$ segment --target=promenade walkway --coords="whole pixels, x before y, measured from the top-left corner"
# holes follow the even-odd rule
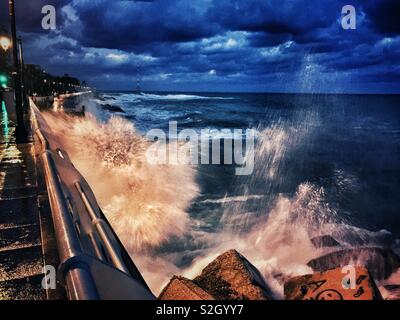
[[[46,299],[46,292],[40,284],[43,278],[42,269],[44,264],[43,257],[43,250],[40,227],[38,188],[33,143],[19,144],[15,143],[14,133],[15,127],[8,118],[4,102],[0,101],[1,105],[0,112],[0,233],[0,299]]]
[[[15,126],[8,116],[4,102],[0,101],[1,105],[0,112],[0,300],[67,299],[154,299],[154,296],[101,210],[90,187],[57,143],[49,138],[42,126],[44,122],[39,111],[31,100],[32,124],[36,131],[33,140],[31,132],[27,143],[17,145],[14,136]],[[42,285],[44,278],[44,265],[50,272],[50,283],[55,284],[54,288],[44,289]],[[25,115],[27,129],[29,115]],[[57,277],[53,277],[55,270],[59,270]]]

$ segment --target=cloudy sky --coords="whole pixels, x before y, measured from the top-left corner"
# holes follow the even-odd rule
[[[41,64],[51,74],[69,73],[101,89],[131,89],[136,87],[137,69],[140,74],[142,88],[149,90],[202,91],[315,92],[358,92],[375,93],[400,92],[400,1],[396,0],[297,0],[156,0],[152,1],[114,0],[17,0],[18,28],[25,42],[25,58],[27,63]],[[57,29],[50,31],[41,29],[42,7],[47,4],[53,4],[57,11]],[[349,3],[356,8],[357,20],[356,30],[344,30],[341,26],[341,8]],[[8,26],[7,0],[0,0],[0,24]]]

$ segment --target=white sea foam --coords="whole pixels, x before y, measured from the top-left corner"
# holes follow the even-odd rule
[[[106,123],[101,123],[89,115],[83,119],[47,115],[46,118],[70,155],[74,163],[91,185],[105,213],[119,236],[139,267],[154,293],[158,293],[173,274],[181,274],[190,278],[199,274],[202,269],[218,255],[226,250],[234,248],[250,260],[261,272],[277,298],[283,298],[283,278],[313,272],[307,265],[308,261],[332,249],[316,249],[310,241],[311,237],[327,234],[332,235],[345,247],[378,243],[386,231],[373,232],[353,226],[338,213],[336,208],[327,200],[325,188],[308,182],[300,183],[294,196],[280,195],[271,207],[261,203],[257,213],[244,211],[246,200],[261,200],[263,196],[258,194],[203,201],[203,203],[222,203],[224,211],[219,231],[209,232],[198,230],[200,223],[188,215],[187,208],[199,192],[195,179],[195,168],[187,166],[150,165],[144,161],[144,151],[148,143],[136,131],[132,124],[118,117],[113,117]],[[256,155],[255,176],[264,179],[267,193],[269,184],[279,177],[282,159],[290,149],[301,142],[306,135],[305,131],[276,125],[262,131]],[[190,241],[200,245],[198,250],[190,253],[195,257],[189,266],[177,267],[176,261],[187,251],[154,254],[151,250],[174,238],[184,240],[186,235],[191,235]],[[339,183],[357,185],[356,178],[346,178],[346,173],[341,171],[337,174]],[[237,228],[248,227],[248,232],[237,232]]]
[[[206,199],[200,202],[203,203],[211,203],[222,204],[230,202],[245,202],[249,200],[256,199],[260,199],[264,197],[264,195],[245,195],[241,196],[225,196],[224,198],[216,199]]]
[[[174,236],[181,236],[187,231],[189,219],[186,210],[191,201],[197,194],[198,188],[194,181],[195,170],[189,166],[150,165],[146,160],[144,153],[148,144],[143,137],[136,132],[133,124],[119,117],[112,117],[105,123],[101,123],[89,114],[83,119],[68,117],[55,117],[47,113],[45,117],[69,154],[75,165],[88,181],[107,217],[128,250],[132,252],[139,252],[159,245]]]
[[[291,197],[283,196],[278,197],[273,208],[261,216],[256,216],[252,213],[246,213],[239,215],[232,214],[233,218],[226,220],[222,219],[224,228],[219,232],[211,235],[210,246],[202,251],[189,267],[182,271],[184,276],[193,277],[200,273],[202,269],[218,255],[229,249],[236,249],[253,263],[261,272],[276,298],[283,299],[283,281],[289,277],[312,273],[312,269],[307,266],[307,262],[322,255],[341,248],[357,247],[360,242],[365,246],[380,244],[381,235],[387,235],[387,231],[383,230],[375,232],[353,226],[339,215],[337,211],[327,202],[324,188],[308,183],[301,183],[295,195]],[[331,235],[342,244],[338,248],[315,248],[310,239],[322,235]],[[230,224],[235,223],[241,225],[251,218],[252,229],[244,233],[237,233]]]
[[[208,100],[212,99],[219,100],[227,100],[234,99],[231,97],[209,96],[186,94],[165,94],[143,93],[132,93],[128,94],[124,94],[113,96],[111,97],[120,101],[131,102],[139,101],[144,100],[155,100],[176,101],[180,101],[201,100]],[[112,102],[112,100],[106,98],[107,103]]]
[[[144,93],[139,96],[139,98],[143,99],[154,100],[176,100],[180,101],[195,100],[201,100],[205,99],[206,100],[213,99],[222,100],[231,99],[233,98],[227,97],[222,97],[202,96],[197,95],[179,94],[170,94],[164,95],[152,94],[148,94]]]

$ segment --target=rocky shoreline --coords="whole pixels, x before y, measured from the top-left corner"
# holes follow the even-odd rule
[[[378,287],[375,281],[386,279],[395,272],[400,270],[400,258],[389,248],[365,247],[354,249],[338,249],[338,250],[309,261],[308,265],[313,269],[314,273],[292,277],[284,275],[279,276],[284,285],[284,300],[400,300],[400,284],[392,284]],[[205,267],[199,275],[193,279],[188,279],[181,276],[173,276],[159,295],[159,299],[164,300],[273,300],[274,295],[257,268],[236,250],[232,249],[223,253]],[[327,247],[335,247],[340,244],[329,235],[312,239],[312,242],[316,248]]]
[[[101,101],[101,103],[97,103],[98,107],[102,109],[113,113],[117,113],[117,112],[121,113],[125,113],[125,112],[122,107],[118,106],[108,103],[104,102],[107,100],[105,98],[100,95],[96,94],[95,97],[97,100]],[[115,100],[114,98],[110,97],[107,99]]]

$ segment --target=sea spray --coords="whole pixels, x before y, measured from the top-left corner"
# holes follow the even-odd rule
[[[313,272],[306,264],[309,260],[320,255],[324,250],[314,248],[310,240],[312,233],[317,234],[318,228],[326,223],[334,221],[336,216],[332,210],[324,201],[323,190],[310,184],[306,183],[299,186],[298,190],[293,197],[279,197],[270,211],[252,221],[254,227],[245,233],[236,233],[229,229],[222,230],[214,236],[218,243],[206,250],[204,255],[196,259],[191,267],[184,271],[186,276],[191,276],[197,273],[208,263],[220,253],[229,249],[235,248],[253,263],[261,272],[278,299],[283,297],[283,283],[279,281],[279,277],[288,277]]]
[[[103,124],[89,114],[85,119],[47,115],[46,118],[70,155],[74,163],[91,185],[101,206],[124,244],[132,255],[154,293],[158,294],[173,274],[181,274],[190,278],[196,276],[207,264],[224,251],[234,248],[251,261],[261,272],[277,298],[283,298],[283,283],[288,277],[313,272],[307,265],[308,261],[332,250],[328,248],[315,249],[310,240],[313,236],[329,234],[342,243],[342,248],[381,243],[380,239],[387,234],[383,231],[373,232],[354,226],[349,219],[344,219],[324,187],[317,183],[301,182],[293,194],[282,194],[275,198],[270,197],[271,190],[281,182],[286,173],[282,160],[289,156],[292,149],[304,147],[304,142],[310,143],[310,130],[315,124],[316,114],[308,114],[303,120],[303,126],[288,126],[277,122],[260,132],[256,146],[255,171],[250,177],[240,178],[246,180],[243,184],[250,187],[261,183],[265,192],[254,194],[250,188],[235,197],[225,197],[223,201],[213,200],[222,204],[223,215],[220,220],[220,227],[216,230],[205,230],[199,227],[203,222],[188,216],[187,209],[198,193],[198,187],[195,181],[196,169],[185,165],[150,165],[144,161],[143,153],[148,143],[135,129],[132,124],[115,116]],[[335,189],[341,190],[357,188],[357,179],[343,171],[338,170]],[[249,201],[259,201],[255,212],[245,212],[245,204]],[[179,262],[189,251],[192,258],[186,263]],[[180,244],[176,247],[168,245],[174,237]],[[194,250],[187,242],[196,243]]]
[[[271,204],[275,201],[275,194],[279,193],[282,185],[286,184],[289,178],[288,173],[292,171],[292,168],[288,166],[288,159],[294,155],[297,149],[309,142],[312,132],[312,127],[311,122],[315,125],[318,121],[318,114],[309,111],[296,113],[293,125],[289,125],[279,118],[266,128],[259,127],[254,155],[254,169],[252,174],[244,177],[235,177],[234,185],[236,189],[234,194],[242,195],[249,200],[254,196],[254,193],[261,193],[265,196],[261,200],[257,202],[257,206],[251,208],[251,212],[248,212],[248,203],[245,201],[227,202],[222,206],[225,229],[230,228],[236,232],[247,232],[250,227],[252,227],[254,218],[261,216],[266,217],[271,208]],[[248,216],[244,222],[244,216]]]
[[[292,196],[279,196],[272,207],[264,216],[252,217],[252,228],[244,233],[239,233],[231,228],[224,229],[214,234],[209,246],[199,253],[190,266],[183,270],[183,275],[189,278],[198,275],[205,266],[223,252],[233,248],[242,254],[258,268],[277,299],[283,299],[283,285],[286,279],[295,276],[313,273],[313,271],[307,264],[310,260],[340,249],[359,247],[360,242],[364,246],[378,246],[383,244],[382,240],[387,234],[387,230],[371,231],[353,226],[349,220],[340,216],[334,204],[328,202],[324,188],[307,182],[299,185],[296,193]],[[317,248],[312,244],[311,238],[322,235],[333,235],[341,244],[334,248]],[[367,257],[361,257],[357,262],[362,264]]]
[[[112,117],[104,124],[89,114],[84,118],[54,116],[48,112],[45,117],[73,161],[74,165],[78,168],[92,187],[101,207],[123,243],[130,252],[144,251],[159,245],[173,236],[181,236],[189,227],[189,220],[186,210],[191,200],[198,194],[198,189],[195,183],[195,170],[189,166],[152,165],[145,161],[144,154],[148,143],[141,135],[137,133],[132,123],[118,117]]]

